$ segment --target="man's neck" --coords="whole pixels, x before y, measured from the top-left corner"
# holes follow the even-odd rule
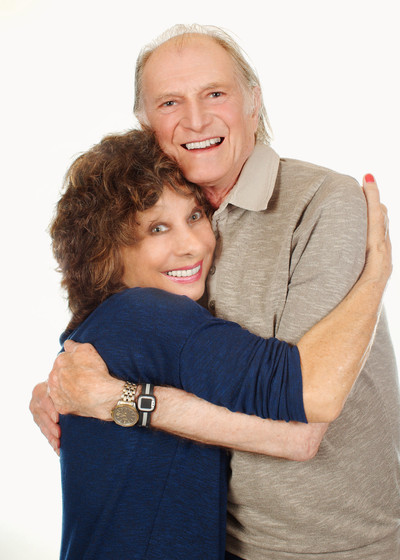
[[[218,189],[215,187],[203,187],[203,191],[207,199],[214,209],[218,209],[228,194],[232,189],[234,185],[232,185],[224,189]]]

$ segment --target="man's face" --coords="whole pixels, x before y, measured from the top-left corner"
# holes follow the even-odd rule
[[[144,68],[143,75],[143,104],[148,123],[155,132],[162,149],[177,161],[187,179],[204,187],[224,195],[233,187],[245,162],[253,150],[258,119],[258,106],[254,111],[249,107],[252,103],[244,94],[229,54],[213,40],[207,36],[195,35],[181,43],[175,38],[163,44],[151,55]]]

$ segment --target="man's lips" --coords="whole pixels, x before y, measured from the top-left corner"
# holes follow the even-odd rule
[[[203,260],[193,265],[188,266],[170,270],[162,273],[173,281],[183,283],[195,282],[201,277],[202,271],[202,266]]]
[[[223,142],[224,138],[225,137],[213,137],[215,138],[204,139],[206,140],[197,141],[181,144],[182,147],[189,151],[194,150],[203,150],[207,149],[212,148],[219,145]]]

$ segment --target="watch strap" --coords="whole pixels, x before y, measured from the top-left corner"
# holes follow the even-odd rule
[[[151,414],[154,410],[156,405],[156,399],[154,395],[154,384],[146,383],[141,385],[141,393],[137,400],[137,407],[139,414],[138,426],[143,427],[150,427]]]

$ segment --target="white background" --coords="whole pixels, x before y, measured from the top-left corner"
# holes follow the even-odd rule
[[[2,560],[27,559],[54,560],[58,555],[61,513],[58,459],[31,420],[28,405],[33,384],[46,377],[58,348],[58,336],[66,324],[68,315],[51,255],[46,228],[58,198],[63,175],[74,156],[99,140],[103,134],[128,129],[135,124],[132,113],[135,60],[140,47],[172,24],[196,22],[221,26],[235,35],[258,70],[275,138],[273,146],[281,156],[293,157],[321,164],[361,179],[365,172],[374,172],[390,212],[395,269],[386,298],[392,333],[399,357],[400,326],[399,281],[400,224],[398,203],[399,179],[399,61],[400,47],[396,1],[342,0],[289,0],[232,2],[227,0],[193,2],[174,0],[159,2],[84,0],[0,0],[1,100],[0,108],[1,152],[2,333],[1,340],[1,483],[0,556]]]

